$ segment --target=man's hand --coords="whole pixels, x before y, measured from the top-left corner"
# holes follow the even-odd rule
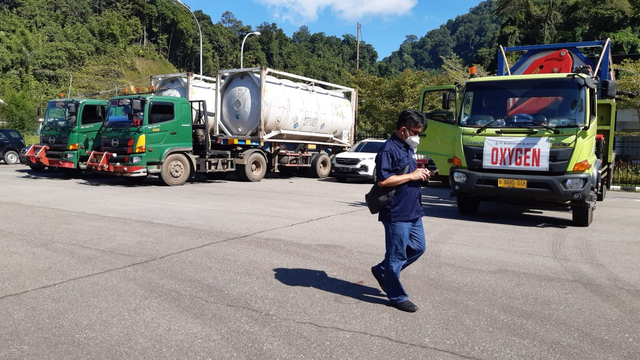
[[[410,174],[411,176],[411,180],[414,181],[424,181],[428,180],[431,176],[431,172],[428,169],[424,168],[419,168]]]
[[[431,173],[428,169],[424,168],[418,168],[418,169],[410,173],[399,175],[395,175],[391,176],[383,181],[379,181],[378,185],[382,187],[388,187],[397,186],[405,183],[409,181],[425,181],[429,179],[431,175]]]

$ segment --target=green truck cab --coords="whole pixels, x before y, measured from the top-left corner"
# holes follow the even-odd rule
[[[418,148],[418,153],[431,157],[438,167],[440,176],[447,176],[461,214],[474,215],[483,201],[521,204],[533,207],[570,207],[575,225],[587,226],[592,222],[596,201],[601,201],[610,187],[614,161],[613,142],[615,123],[615,101],[616,85],[611,67],[609,41],[516,47],[503,49],[508,51],[524,51],[525,55],[509,69],[504,57],[499,63],[498,76],[470,79],[465,84],[426,88],[422,90],[420,109],[427,115],[428,127],[425,139]],[[597,65],[580,50],[587,47],[598,47],[602,50]]]
[[[86,168],[84,164],[94,147],[94,141],[103,123],[107,107],[107,100],[102,100],[75,98],[52,99],[48,102],[40,133],[40,142],[25,149],[24,154],[26,164],[35,170],[41,170],[46,167],[57,168],[68,174],[78,173]]]
[[[169,185],[178,185],[184,183],[191,175],[191,169],[196,167],[193,155],[199,145],[192,140],[194,124],[203,123],[207,108],[204,101],[191,101],[180,97],[148,95],[121,96],[110,99],[106,119],[99,137],[99,149],[91,153],[87,161],[86,165],[95,172],[123,176],[131,182],[143,181],[150,174],[159,175],[162,181]]]

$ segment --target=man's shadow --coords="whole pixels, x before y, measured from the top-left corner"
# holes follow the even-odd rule
[[[325,271],[299,268],[291,269],[283,268],[274,269],[276,279],[288,286],[295,286],[310,287],[363,301],[378,304],[387,304],[386,295],[376,288],[374,288],[356,283],[352,283],[344,280],[328,277]]]

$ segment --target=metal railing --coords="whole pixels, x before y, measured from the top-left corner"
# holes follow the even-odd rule
[[[640,137],[636,136],[616,136],[615,139],[614,149],[616,153],[616,163],[614,166],[612,181],[613,185],[624,186],[640,186]]]

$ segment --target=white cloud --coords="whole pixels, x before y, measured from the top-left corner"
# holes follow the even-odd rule
[[[407,15],[419,0],[255,0],[259,3],[268,6],[275,16],[283,20],[298,24],[316,21],[320,12],[327,8],[334,13],[339,18],[348,21],[352,21],[361,20],[365,18],[378,17],[385,19],[396,16]]]

